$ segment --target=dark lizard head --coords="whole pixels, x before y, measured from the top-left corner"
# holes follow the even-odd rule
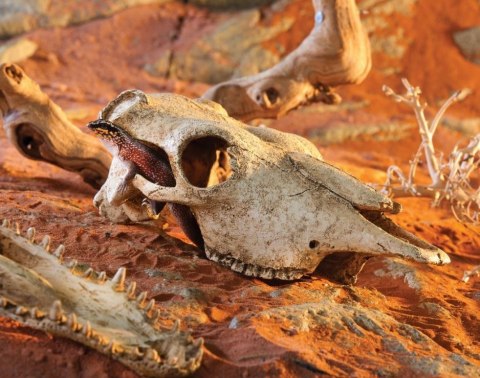
[[[154,149],[137,140],[120,128],[107,120],[99,119],[88,124],[88,127],[96,133],[101,138],[113,144],[118,147],[118,154],[121,158],[134,164],[136,171],[142,175],[148,180],[162,186],[173,187],[176,185],[175,179],[167,156],[165,152]],[[204,242],[197,222],[190,209],[185,205],[173,204],[169,204],[170,210],[176,219],[179,225],[185,233],[202,251],[204,247]],[[157,215],[165,204],[151,200],[152,204],[152,212]]]
[[[126,133],[117,126],[109,121],[102,119],[97,120],[93,121],[88,124],[88,128],[95,132],[101,139],[109,141],[118,146],[119,144],[121,145],[128,137]]]
[[[111,122],[101,119],[88,123],[88,127],[92,130],[102,139],[112,144],[118,148],[118,156],[124,160],[133,163],[136,167],[137,171],[150,181],[165,186],[175,186],[175,180],[167,156],[164,152],[146,145],[142,142],[132,137],[125,131]]]
[[[132,136],[118,126],[111,122],[103,119],[99,119],[89,123],[88,127],[98,135],[103,140],[118,148],[118,155],[124,160],[131,162],[136,165],[139,172],[152,182],[158,182],[160,178],[155,176],[161,175],[162,171],[167,170],[171,173],[168,175],[173,177],[166,155],[154,150]],[[169,187],[174,185],[165,185]]]

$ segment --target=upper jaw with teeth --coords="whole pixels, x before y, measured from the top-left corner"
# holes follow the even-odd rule
[[[299,279],[306,274],[300,270],[284,268],[282,269],[275,269],[268,267],[263,267],[253,264],[245,263],[229,255],[223,255],[206,250],[206,254],[209,259],[231,269],[231,270],[245,275],[251,277],[257,277],[267,279],[292,280]]]

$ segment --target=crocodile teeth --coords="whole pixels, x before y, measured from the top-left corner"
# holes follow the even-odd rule
[[[15,314],[18,315],[22,316],[28,313],[29,313],[29,311],[26,307],[22,306],[18,306],[15,311]]]
[[[7,219],[3,219],[2,223],[2,227],[6,228],[10,228],[10,221]]]
[[[50,320],[57,321],[61,321],[63,316],[63,311],[62,307],[61,302],[60,300],[55,300],[50,308],[48,316]]]
[[[20,226],[18,222],[15,222],[15,233],[18,235],[22,234],[21,233]]]
[[[40,310],[36,311],[34,316],[38,319],[42,319],[46,317],[48,315],[43,311]]]
[[[91,337],[92,333],[92,329],[90,321],[87,320],[85,324],[84,324],[82,328],[82,332],[87,338]]]
[[[99,273],[97,279],[99,282],[103,283],[105,282],[107,278],[106,273],[107,272],[103,271]]]
[[[126,291],[128,299],[135,299],[136,282],[134,281],[132,281],[128,286]]]
[[[78,329],[78,322],[77,317],[75,313],[71,313],[67,318],[67,326],[73,330],[75,333]]]
[[[112,340],[107,347],[107,348],[112,354],[116,354],[117,352],[117,346]]]
[[[51,240],[49,235],[45,235],[42,240],[40,244],[39,244],[45,251],[49,252],[50,248],[50,240]]]
[[[179,359],[179,348],[178,344],[172,344],[174,345],[170,345],[168,351],[167,356],[169,364],[175,365],[178,363]]]
[[[160,363],[161,359],[158,353],[155,349],[151,348],[147,348],[145,352],[145,358],[152,360],[158,363],[159,361]]]
[[[141,351],[139,347],[134,347],[131,351],[131,355],[132,355],[138,358],[139,356],[139,358],[144,357],[144,353]]]
[[[123,354],[123,349],[119,344],[114,342],[115,341],[111,341],[108,345],[106,349],[113,355],[119,355]]]
[[[83,277],[87,278],[91,278],[94,273],[94,270],[92,268],[88,268],[83,274]]]
[[[153,309],[154,309],[155,303],[155,299],[151,299],[146,306],[144,310],[148,317],[150,317]]]
[[[117,270],[117,271],[111,281],[113,287],[115,291],[121,292],[125,290],[124,285],[125,287],[126,269],[127,268],[122,267]]]
[[[108,338],[104,336],[100,336],[102,335],[98,334],[96,335],[98,344],[103,346],[108,345],[110,341],[109,338]]]
[[[37,230],[33,227],[31,227],[27,229],[26,236],[27,240],[31,243],[33,243],[35,237],[36,231]]]
[[[177,318],[174,323],[170,331],[174,334],[178,333],[179,331],[180,326],[180,322]]]
[[[53,255],[59,259],[60,261],[61,259],[62,261],[65,250],[65,246],[62,244],[58,246],[54,252]]]
[[[30,315],[32,318],[39,319],[44,317],[45,315],[36,307],[32,307],[30,310]]]
[[[73,273],[78,264],[78,260],[74,259],[75,260],[70,261],[67,266],[72,272]]]
[[[155,324],[158,320],[160,317],[160,311],[159,309],[155,309],[152,313],[150,319],[151,319],[151,323],[155,325]]]
[[[145,291],[144,291],[140,293],[136,299],[137,302],[139,307],[143,308],[145,305],[145,301],[147,296],[147,292]]]
[[[199,339],[195,340],[193,344],[195,348],[197,348],[201,349],[203,347],[204,343],[204,339],[202,338],[197,338]]]

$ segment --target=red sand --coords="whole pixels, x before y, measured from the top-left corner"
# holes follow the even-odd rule
[[[50,234],[54,244],[62,242],[67,246],[67,256],[76,258],[110,274],[122,266],[127,267],[129,278],[136,280],[140,290],[147,290],[160,306],[187,320],[195,336],[205,337],[207,353],[197,376],[259,377],[270,376],[316,376],[321,371],[331,375],[371,376],[375,368],[385,365],[386,354],[371,355],[378,340],[369,337],[349,350],[342,349],[327,330],[315,329],[314,337],[288,333],[284,325],[265,320],[235,329],[228,328],[232,319],[248,312],[304,301],[301,289],[324,291],[326,286],[340,289],[339,300],[361,300],[363,305],[380,310],[398,320],[416,327],[447,351],[458,353],[479,366],[479,361],[465,357],[466,352],[480,354],[480,280],[474,278],[468,285],[460,282],[463,272],[480,263],[480,235],[477,228],[456,223],[448,208],[431,208],[427,199],[401,199],[405,212],[395,217],[397,223],[450,253],[453,263],[442,268],[413,264],[424,285],[420,291],[412,289],[402,277],[396,279],[376,276],[374,272],[385,267],[386,261],[381,258],[371,259],[353,289],[343,287],[317,276],[292,285],[271,283],[243,277],[199,257],[194,249],[174,239],[161,237],[152,227],[113,225],[101,218],[92,204],[93,191],[75,175],[45,164],[25,160],[10,146],[3,135],[0,140],[0,215],[20,222],[24,227],[35,226],[39,235]],[[178,3],[159,6],[143,6],[121,12],[112,17],[73,27],[32,32],[28,36],[40,45],[39,51],[21,66],[60,104],[70,110],[86,109],[82,122],[94,118],[97,111],[120,91],[134,87],[147,91],[174,91],[193,96],[201,94],[206,86],[150,77],[142,68],[169,45],[171,32],[180,16],[185,16],[190,33],[197,27],[200,33],[221,16]],[[453,90],[466,86],[476,90],[465,102],[455,105],[449,114],[460,118],[480,116],[480,67],[465,60],[452,40],[451,32],[480,24],[480,4],[474,0],[463,0],[453,5],[448,0],[420,0],[411,17],[396,15],[386,17],[392,28],[403,26],[408,42],[403,60],[395,61],[380,53],[374,55],[374,70],[363,84],[338,90],[346,101],[368,100],[369,105],[363,109],[324,113],[294,112],[273,123],[275,127],[305,135],[335,122],[355,124],[397,121],[413,123],[410,110],[385,98],[380,89],[384,82],[399,91],[403,75],[422,88],[426,97],[434,106]],[[78,344],[29,329],[7,319],[0,319],[0,369],[2,377],[132,377],[137,376],[122,365]],[[380,141],[368,137],[322,148],[325,157],[365,181],[382,183],[385,169],[394,162],[405,169],[418,144],[417,130],[413,127],[401,141]],[[277,40],[291,50],[308,32],[311,24],[300,17],[293,33],[281,35]],[[460,135],[442,128],[436,141],[440,150],[448,151]],[[419,305],[432,301],[447,310],[449,316],[431,315]],[[270,293],[283,287],[297,294],[294,299],[273,298]],[[409,368],[387,359],[402,377],[414,375]],[[401,73],[386,77],[377,67],[397,66]],[[312,12],[310,4],[303,7],[289,7],[287,12]],[[183,237],[173,225],[167,232]],[[306,366],[295,362],[299,358],[309,362]]]

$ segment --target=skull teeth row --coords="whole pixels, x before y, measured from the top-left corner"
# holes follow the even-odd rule
[[[248,276],[269,279],[292,280],[298,279],[305,275],[301,271],[287,268],[281,269],[276,269],[268,267],[263,267],[253,264],[245,263],[238,259],[237,259],[230,255],[225,255],[210,251],[206,251],[206,254],[209,259],[229,268],[234,271]]]
[[[75,313],[67,313],[63,310],[61,301],[57,300],[53,302],[49,309],[43,310],[36,307],[27,307],[17,304],[6,297],[0,296],[0,314],[11,313],[16,320],[27,321],[42,324],[43,328],[50,326],[56,329],[64,329],[65,333],[78,335],[73,339],[84,339],[86,344],[97,348],[108,354],[115,355],[142,365],[142,361],[153,369],[155,364],[162,365],[166,363],[173,368],[177,366],[182,366],[182,360],[169,352],[170,349],[179,346],[171,344],[171,340],[178,339],[180,333],[178,320],[170,331],[164,331],[168,336],[162,343],[158,342],[155,348],[119,344],[96,330],[88,320],[82,322]],[[36,230],[31,226],[23,236],[19,225],[7,219],[0,222],[0,228],[4,228],[9,238],[21,238],[29,242],[32,248],[40,248],[47,253],[51,253],[74,274],[95,282],[100,285],[109,283],[114,291],[125,293],[129,301],[136,301],[138,307],[144,314],[147,319],[156,329],[161,310],[155,308],[154,298],[147,302],[147,292],[136,295],[136,283],[132,280],[129,285],[125,285],[126,275],[126,269],[121,266],[110,281],[104,272],[98,272],[85,265],[79,265],[76,260],[72,260],[67,263],[63,263],[64,246],[60,245],[54,252],[50,252],[50,237],[46,236],[39,242],[35,243]],[[185,363],[193,366],[201,358],[202,352],[203,339],[199,338],[191,343],[187,343],[183,352],[186,358]]]
[[[120,344],[97,332],[92,326],[88,320],[82,324],[75,313],[70,313],[68,316],[63,310],[60,300],[55,301],[47,312],[42,311],[35,307],[29,308],[23,306],[17,305],[6,298],[0,296],[0,313],[2,309],[12,312],[19,318],[25,319],[27,317],[43,323],[48,322],[55,322],[57,327],[66,327],[72,332],[80,334],[86,339],[94,340],[99,346],[107,352],[114,355],[130,355],[135,359],[141,359],[160,364],[162,360],[161,356],[168,356],[168,350],[172,347],[168,338],[162,342],[158,341],[156,349],[148,347],[135,347]],[[199,338],[193,343],[190,352],[199,352],[203,344],[203,339]],[[179,322],[177,321],[169,332],[173,335],[178,335],[179,331]]]
[[[64,265],[70,270],[72,274],[77,275],[96,283],[102,285],[110,281],[110,284],[116,292],[125,292],[128,300],[136,300],[138,308],[144,311],[145,316],[155,326],[160,317],[160,313],[159,309],[155,309],[155,299],[146,300],[148,293],[144,291],[136,296],[136,281],[131,281],[128,286],[125,286],[126,276],[126,269],[123,267],[119,268],[111,280],[109,280],[105,271],[100,272],[96,271],[84,264],[79,264],[77,260],[73,259],[63,264],[63,256],[65,252],[65,246],[61,245],[51,254],[57,257],[60,263]],[[24,238],[32,245],[40,247],[46,252],[50,253],[50,238],[47,234],[38,245],[35,241],[36,230],[33,226],[28,229],[23,237],[21,233],[19,224],[10,222],[7,218],[2,222],[1,226],[15,232],[16,236]]]

